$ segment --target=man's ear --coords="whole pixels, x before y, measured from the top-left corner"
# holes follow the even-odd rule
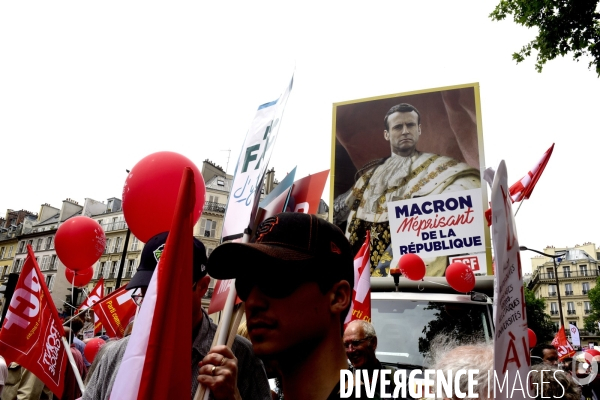
[[[387,141],[389,141],[390,136],[388,131],[386,130],[384,130],[384,139]]]
[[[206,293],[208,289],[210,281],[210,276],[206,275],[198,281],[196,287],[196,291],[200,297],[203,297]]]
[[[343,312],[349,307],[352,297],[352,291],[350,285],[345,279],[334,284],[330,291],[331,297],[331,309],[332,313],[339,314]]]

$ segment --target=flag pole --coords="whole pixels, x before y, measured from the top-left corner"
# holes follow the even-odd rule
[[[72,354],[70,350],[70,346],[64,336],[62,336],[62,340],[65,347],[65,351],[69,360],[77,381],[79,387],[82,394],[83,395],[85,388],[78,369],[77,368],[75,361]],[[72,331],[71,334],[73,334]]]

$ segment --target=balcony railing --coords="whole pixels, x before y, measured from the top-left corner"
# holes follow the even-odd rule
[[[572,278],[591,277],[595,277],[600,276],[600,272],[597,270],[590,270],[588,271],[578,271],[562,272],[558,272],[557,275],[559,279],[564,278]],[[555,280],[555,274],[546,272],[547,273],[539,273],[535,274],[533,279],[538,278],[542,280],[549,279]]]
[[[557,315],[559,314],[558,310],[552,310],[550,311],[551,315]]]
[[[567,314],[572,315],[574,315],[576,312],[576,310],[567,310]]]
[[[225,213],[226,204],[223,204],[214,202],[206,201],[204,207],[204,211],[215,212],[221,213]]]
[[[589,290],[584,290],[586,289],[582,290],[582,294],[584,295],[588,295],[587,294]]]
[[[555,292],[549,292],[549,296],[555,296],[558,294]]]
[[[103,224],[102,227],[105,232],[108,232],[116,230],[123,230],[128,229],[128,227],[125,221],[117,221],[119,222],[114,222]]]
[[[590,314],[591,313],[591,309],[584,309],[584,313],[586,314]]]
[[[573,295],[573,291],[572,290],[570,291],[565,291],[565,295],[568,296],[569,296]]]

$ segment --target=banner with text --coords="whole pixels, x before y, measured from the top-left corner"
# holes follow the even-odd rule
[[[246,136],[236,167],[231,192],[228,200],[222,235],[223,241],[231,240],[242,236],[244,230],[248,227],[250,215],[255,201],[255,193],[261,186],[269,160],[273,151],[286,103],[292,88],[293,78],[284,92],[277,100],[260,106]]]
[[[425,259],[443,256],[474,255],[481,253],[485,254],[485,244],[483,214],[480,189],[473,189],[457,192],[453,192],[406,200],[401,200],[388,203],[389,220],[393,250],[393,258],[392,265],[396,265],[403,254],[414,253]]]
[[[131,296],[135,290],[126,290],[126,286],[124,285],[103,299],[94,306],[95,312],[105,329],[108,336],[122,338],[124,335],[125,329],[129,323],[135,316],[137,310],[137,306]]]

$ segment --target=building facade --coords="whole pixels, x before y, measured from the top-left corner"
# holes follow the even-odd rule
[[[565,325],[567,328],[569,323],[578,327],[581,336],[582,346],[587,346],[590,341],[597,344],[600,339],[599,331],[590,332],[584,331],[584,320],[591,312],[591,305],[588,295],[589,290],[596,286],[596,279],[600,274],[598,258],[600,254],[594,243],[585,243],[571,247],[558,248],[550,246],[544,249],[543,253],[554,255],[563,255],[556,259],[556,271],[552,258],[539,255],[531,259],[533,274],[528,286],[535,294],[536,298],[543,298],[546,303],[546,313],[550,315],[558,331],[560,316],[559,310],[561,307]],[[560,305],[558,299],[559,293],[561,298]]]

